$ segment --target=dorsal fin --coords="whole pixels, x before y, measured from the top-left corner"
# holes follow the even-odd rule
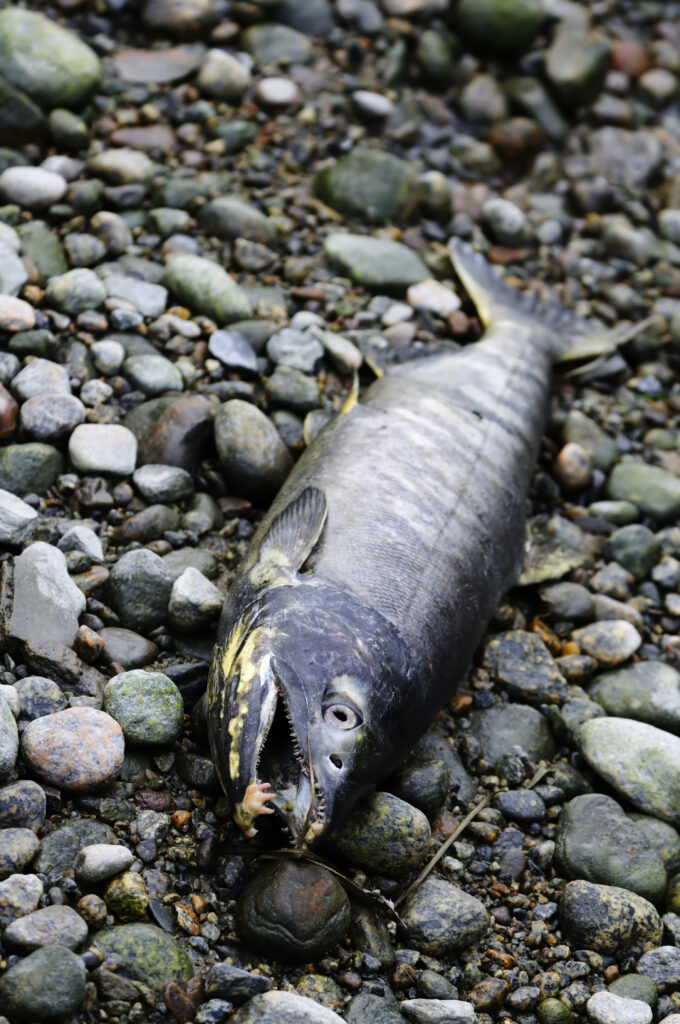
[[[287,580],[300,571],[320,539],[327,516],[327,503],[322,491],[314,487],[307,487],[275,517],[259,545],[257,559],[250,573],[251,581],[257,585]]]

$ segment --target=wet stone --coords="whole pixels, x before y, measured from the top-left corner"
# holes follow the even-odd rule
[[[18,919],[8,926],[2,939],[8,946],[30,952],[37,948],[44,946],[58,945],[74,950],[84,942],[88,933],[87,925],[71,907],[55,905],[42,908]]]
[[[167,553],[163,558],[163,562],[172,574],[173,581],[183,574],[187,568],[194,568],[198,570],[208,579],[214,579],[219,575],[220,567],[215,558],[207,551],[196,548],[187,547]]]
[[[279,365],[266,381],[265,390],[268,398],[272,404],[283,406],[298,413],[303,414],[320,407],[322,402],[316,377],[308,375],[289,366]],[[278,422],[277,429],[281,429]]]
[[[341,233],[335,233],[328,236],[324,243],[324,250],[329,261],[340,266],[354,282],[374,291],[401,291],[429,277],[428,271],[416,253],[403,244],[387,239]]]
[[[316,865],[281,861],[262,870],[248,883],[237,904],[236,923],[238,934],[247,947],[264,955],[272,955],[284,962],[304,962],[315,959],[344,938],[349,927],[350,917],[349,901],[342,887],[335,877]]]
[[[555,746],[547,721],[537,710],[528,706],[508,703],[496,705],[486,710],[474,711],[471,716],[471,733],[481,744],[485,761],[489,764],[495,764],[501,755],[514,746],[522,747],[532,761],[550,760],[554,754]]]
[[[292,458],[275,428],[263,413],[254,406],[240,399],[234,399],[220,406],[215,417],[215,441],[220,462],[229,483],[235,493],[250,499],[258,499],[272,496],[280,487],[292,466]]]
[[[235,1024],[342,1024],[342,1018],[335,1012],[306,997],[285,991],[272,991],[255,996],[237,1011],[229,1020]]]
[[[190,962],[178,942],[155,925],[136,922],[112,927],[97,933],[94,945],[105,956],[119,956],[125,961],[119,972],[125,978],[142,983],[158,994],[167,979],[188,980],[192,973]]]
[[[83,847],[76,858],[74,868],[76,877],[84,886],[97,885],[126,870],[133,864],[134,856],[131,851],[124,846],[105,843],[96,843]]]
[[[588,621],[594,617],[595,609],[593,596],[586,587],[578,583],[562,582],[543,587],[539,591],[541,598],[547,605],[556,619],[564,621]]]
[[[312,60],[316,52],[312,41],[303,34],[287,26],[268,23],[262,23],[251,26],[241,34],[239,42],[243,49],[252,55],[258,65],[264,66],[279,61],[292,64],[306,64]]]
[[[510,790],[499,793],[494,800],[494,806],[503,814],[505,818],[517,824],[521,827],[528,827],[535,822],[539,822],[544,819],[546,810],[544,801],[538,794],[522,789],[517,790]]]
[[[168,608],[169,621],[172,627],[182,632],[190,632],[199,630],[216,619],[220,612],[224,599],[222,592],[215,586],[196,568],[189,567],[174,581]]]
[[[629,501],[637,506],[640,511],[656,520],[663,521],[675,518],[680,512],[680,480],[666,469],[641,462],[627,461],[616,466],[610,475],[607,486],[608,496],[613,499]]]
[[[649,901],[620,887],[601,885],[579,880],[570,882],[565,889],[560,906],[560,918],[563,929],[578,948],[587,948],[613,955],[634,948],[648,948],[659,943],[662,932],[661,920],[653,906]]]
[[[178,511],[166,505],[153,504],[135,514],[117,527],[112,537],[112,542],[117,545],[123,545],[135,541],[139,543],[145,543],[162,538],[167,531],[177,530],[180,519]]]
[[[137,469],[133,474],[133,481],[138,491],[147,502],[172,502],[181,501],[193,493],[193,482],[190,474],[178,467],[155,464],[147,464]]]
[[[489,916],[483,904],[477,899],[456,886],[437,878],[430,876],[409,896],[402,906],[400,913],[407,942],[431,956],[441,957],[461,948],[468,947],[480,940],[486,932],[489,925]]]
[[[591,996],[587,1004],[587,1010],[590,1021],[594,1024],[624,1024],[651,1024],[653,1017],[651,1008],[644,1002],[619,996],[611,992],[600,991]]]
[[[106,627],[98,632],[104,643],[104,655],[107,660],[119,664],[125,669],[141,668],[155,660],[158,654],[158,648],[155,644],[131,630],[120,627]]]
[[[117,675],[108,683],[104,693],[104,708],[119,724],[127,742],[145,745],[160,745],[170,743],[180,735],[183,722],[183,704],[181,695],[174,682],[162,673],[136,670]]]
[[[422,860],[429,845],[431,834],[429,823],[422,812],[390,793],[378,792],[365,798],[356,805],[351,816],[334,831],[330,840],[330,845],[335,854],[366,869],[393,877],[397,877],[418,865]]]
[[[184,386],[182,375],[175,365],[169,360],[159,355],[137,355],[126,359],[123,368],[123,373],[134,387],[148,396],[153,397],[174,390],[182,390]]]
[[[413,751],[405,763],[390,777],[388,785],[390,792],[402,800],[420,810],[430,819],[436,816],[443,806],[451,788],[451,774],[445,761],[435,756],[426,749]]]
[[[51,785],[80,792],[92,789],[114,777],[122,764],[124,752],[123,734],[119,725],[108,715],[91,707],[75,707],[29,722],[23,733],[21,743],[23,756],[34,772]]]
[[[565,877],[624,887],[655,903],[662,898],[666,886],[666,870],[659,853],[650,845],[643,831],[630,821],[620,806],[610,797],[599,794],[588,794],[574,798],[565,806],[559,819],[555,842],[555,860],[559,870]]]
[[[32,830],[24,828],[11,827],[0,829],[0,878],[4,878],[9,875],[23,871],[33,859],[39,847],[39,841]]]
[[[535,703],[559,703],[567,697],[568,691],[565,681],[544,643],[537,634],[517,630],[494,638],[487,646],[484,653],[483,666],[489,674],[503,684],[513,696]]]
[[[680,735],[680,674],[669,665],[655,661],[642,661],[636,664],[597,676],[589,690],[590,696],[603,706],[607,714],[629,719],[634,719]]]
[[[67,530],[60,539],[57,546],[62,552],[76,551],[84,553],[92,561],[101,563],[104,559],[102,544],[96,533],[87,526],[76,524]]]
[[[53,1021],[63,1020],[73,1014],[80,1008],[85,992],[86,969],[81,958],[64,946],[54,945],[37,950],[8,969],[0,979],[0,1005],[11,1014],[22,1020]]]
[[[644,1002],[654,1009],[658,1001],[658,995],[656,986],[652,979],[638,973],[632,973],[616,978],[609,986],[609,991],[619,996]]]
[[[572,635],[574,639],[585,653],[595,658],[601,666],[614,668],[627,660],[638,648],[642,642],[642,638],[636,628],[630,623],[624,620],[613,620],[593,623],[575,631]]]
[[[271,244],[276,240],[277,234],[273,221],[254,206],[232,197],[224,196],[213,200],[202,209],[200,216],[200,223],[209,234],[228,239],[242,238],[265,245]]]
[[[109,826],[101,822],[87,819],[78,819],[56,829],[41,840],[39,852],[35,859],[35,870],[46,875],[60,875],[72,869],[77,856],[81,849],[94,843],[111,843],[115,841],[115,834]]]
[[[0,787],[0,828],[14,827],[31,829],[37,832],[45,819],[46,809],[46,799],[44,790],[36,783],[30,780],[23,780]]]
[[[237,1006],[249,1000],[254,996],[271,990],[273,985],[270,979],[264,976],[245,971],[226,962],[215,964],[209,971],[205,980],[205,995],[209,998],[217,998],[226,1000]]]
[[[680,754],[680,739],[667,732],[644,723],[622,718],[596,718],[586,722],[577,729],[575,739],[583,755],[593,769],[612,787],[639,810],[680,826],[680,793],[676,768]]]
[[[4,928],[12,921],[30,913],[37,908],[43,893],[43,885],[39,878],[32,874],[14,874],[0,882],[0,928]]]
[[[124,872],[109,882],[104,892],[104,898],[109,912],[122,922],[137,921],[145,917],[148,908],[149,900],[144,880],[141,875],[135,872]]]
[[[121,618],[121,622],[124,627],[145,633],[164,623],[166,619],[173,579],[171,573],[161,558],[148,550],[143,549],[129,552],[120,558],[113,568],[109,580],[109,588],[113,605]]]

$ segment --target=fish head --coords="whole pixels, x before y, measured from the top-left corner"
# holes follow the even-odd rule
[[[284,612],[261,617],[236,650],[221,655],[221,722],[213,713],[212,734],[215,759],[238,822],[246,833],[269,823],[260,818],[262,784],[269,784],[267,812],[272,810],[296,846],[317,844],[356,800],[374,783],[382,761],[393,754],[390,736],[384,731],[385,715],[393,698],[392,668],[384,642],[354,614],[342,614],[342,609],[324,607],[317,594],[311,596],[303,592],[288,598]]]

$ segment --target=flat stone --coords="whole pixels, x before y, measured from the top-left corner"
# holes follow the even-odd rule
[[[12,379],[12,389],[15,395],[20,401],[24,402],[34,397],[40,397],[46,395],[71,395],[71,390],[68,372],[65,367],[52,361],[40,358],[34,358]]]
[[[211,335],[208,344],[209,350],[212,356],[231,369],[250,374],[257,374],[259,369],[257,356],[251,345],[244,336],[235,331],[225,331],[217,330]]]
[[[86,268],[76,268],[49,280],[46,289],[46,299],[49,305],[70,316],[75,316],[86,311],[96,309],[103,304],[107,296],[106,288],[94,271]]]
[[[61,175],[38,167],[11,167],[0,173],[0,193],[6,201],[33,210],[49,206],[59,201],[66,191],[67,183]],[[2,27],[1,14],[7,12],[0,12],[0,62],[2,47]]]
[[[414,212],[417,202],[417,191],[415,175],[410,163],[380,149],[357,148],[339,159],[322,171],[315,179],[314,188],[318,196],[328,205],[349,216],[360,216],[365,222],[378,224],[390,219],[407,219]]]
[[[428,271],[416,253],[403,244],[388,239],[334,232],[325,239],[324,248],[327,258],[341,267],[355,283],[376,291],[401,291],[418,282],[428,278]]]
[[[0,544],[13,547],[22,544],[33,532],[37,524],[38,514],[35,509],[10,492],[0,488]]]
[[[111,58],[118,76],[125,82],[136,84],[162,84],[179,81],[190,76],[199,68],[201,62],[197,53],[181,47],[168,47],[161,50],[130,48],[119,49]]]
[[[28,274],[22,261],[12,247],[3,240],[0,235],[0,293],[16,296],[28,279]]]
[[[400,1008],[406,1019],[417,1024],[477,1024],[478,1019],[475,1013],[474,1006],[470,1003],[455,999],[424,999],[408,999],[401,1003]]]
[[[230,1019],[233,1024],[342,1024],[343,1019],[335,1012],[321,1005],[317,1001],[291,992],[275,990],[254,996],[248,1003],[238,1009]]]
[[[574,631],[572,635],[574,639],[585,653],[595,658],[604,667],[609,667],[613,668],[625,662],[638,648],[642,642],[642,637],[631,623],[621,619],[617,620],[597,622]]]
[[[597,676],[588,690],[590,697],[602,705],[608,715],[637,720],[680,735],[680,673],[666,663],[654,661],[642,661],[636,664]]]
[[[619,887],[599,885],[579,880],[570,882],[565,888],[560,905],[560,921],[567,936],[580,948],[592,949],[613,956],[633,948],[651,948],[659,942],[663,930],[661,920],[652,904],[638,895]]]
[[[109,661],[118,663],[125,669],[141,668],[153,662],[158,655],[158,648],[155,644],[131,630],[116,626],[100,629],[99,634],[104,643],[104,650],[105,656]]]
[[[489,674],[507,688],[511,695],[531,703],[561,703],[568,697],[568,688],[562,674],[557,667],[550,653],[538,634],[517,630],[494,637],[484,650],[483,666]]]
[[[641,512],[659,521],[664,521],[676,518],[680,512],[680,479],[669,471],[643,462],[627,461],[615,466],[608,480],[607,489],[608,496],[612,499],[630,501],[639,508]]]
[[[26,726],[21,739],[22,753],[32,770],[49,784],[76,792],[87,792],[114,777],[120,769],[124,754],[124,743],[122,729],[109,715],[90,707],[74,707],[32,721]]]
[[[184,381],[181,373],[171,361],[160,355],[145,355],[132,356],[126,359],[123,368],[123,372],[135,388],[150,397],[161,395],[168,391],[181,391],[184,386]]]
[[[11,947],[16,947],[29,952],[41,947],[57,945],[74,950],[84,942],[88,934],[87,923],[68,905],[56,905],[42,908],[18,919],[8,926],[4,933],[3,940]]]
[[[252,55],[258,65],[263,66],[277,62],[296,64],[305,64],[311,62],[316,53],[316,48],[310,39],[304,34],[286,26],[270,23],[260,23],[252,26],[241,33],[239,42],[243,49]]]
[[[680,738],[647,724],[626,718],[593,718],[577,728],[574,738],[586,760],[599,775],[638,810],[679,826],[680,822]]]
[[[430,876],[424,880],[405,901],[400,910],[406,941],[431,956],[442,957],[458,949],[470,947],[482,938],[489,926],[489,915],[481,902],[461,889],[441,879]]]
[[[0,1003],[15,1019],[37,1021],[57,1021],[66,1019],[79,1010],[85,993],[86,968],[80,957],[62,945],[43,947],[11,966],[0,979]]]
[[[36,542],[28,547],[14,561],[13,601],[5,608],[7,634],[22,640],[47,639],[67,646],[71,645],[77,631],[79,617],[85,609],[85,596],[69,577],[65,556],[57,548],[43,542]]]
[[[63,710],[67,707],[68,702],[63,691],[51,678],[33,675],[25,677],[16,682],[15,687],[20,703],[20,718],[31,720]]]
[[[88,168],[94,176],[100,176],[114,185],[127,185],[137,183],[145,183],[157,172],[157,165],[145,154],[130,148],[122,147],[105,150],[89,158],[87,162]]]
[[[109,473],[122,476],[132,473],[135,467],[137,454],[137,441],[133,433],[124,426],[116,424],[92,424],[88,423],[77,426],[69,439],[69,455],[74,467],[78,472],[89,473]]]
[[[143,670],[134,670],[116,675],[108,684],[104,692],[104,709],[119,723],[127,742],[145,745],[159,745],[171,743],[181,733],[183,722],[183,703],[181,695],[174,682],[161,672],[147,672]]]
[[[324,349],[321,343],[309,333],[289,327],[277,332],[270,337],[266,347],[267,355],[275,365],[287,366],[310,374],[316,372],[324,354]]]

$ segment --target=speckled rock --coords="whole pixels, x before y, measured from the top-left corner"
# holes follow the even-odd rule
[[[263,869],[248,883],[238,902],[236,912],[236,926],[239,935],[246,946],[264,955],[272,955],[284,962],[305,962],[316,958],[343,939],[347,933],[350,921],[350,905],[344,890],[335,877],[318,865],[280,861]]]
[[[67,369],[63,366],[52,361],[36,357],[14,376],[11,384],[12,390],[18,399],[23,402],[33,397],[56,394],[71,395],[71,388]]]
[[[584,757],[598,774],[637,809],[680,826],[680,778],[677,767],[680,762],[680,738],[647,724],[623,718],[596,718],[586,722],[576,730],[575,739]]]
[[[27,442],[29,443],[7,445],[0,450],[0,487],[17,495],[25,495],[29,493],[43,493],[56,482],[64,467],[64,457],[54,446],[40,442]]]
[[[37,908],[43,893],[43,884],[35,874],[14,874],[0,882],[0,928],[4,928],[12,921],[30,913]]]
[[[587,794],[577,797],[566,804],[560,817],[555,838],[555,860],[559,871],[567,878],[621,886],[634,892],[654,903],[660,900],[666,888],[666,871],[662,858],[648,842],[643,831],[630,821],[621,807],[611,797],[601,794]]]
[[[75,1013],[81,1005],[85,990],[86,970],[82,959],[64,946],[47,946],[34,952],[10,967],[0,979],[0,1005],[19,1020],[51,1021],[63,1020]]]
[[[107,713],[118,722],[127,742],[153,745],[171,743],[181,732],[183,721],[183,704],[181,695],[174,682],[161,672],[147,672],[143,670],[135,670],[117,675],[108,683],[104,692],[104,706]]]
[[[250,499],[259,499],[272,496],[280,487],[292,466],[292,457],[270,420],[256,406],[239,399],[235,399],[220,405],[215,417],[215,441],[219,459],[229,484],[234,492]]]
[[[75,316],[84,311],[98,308],[105,301],[107,294],[105,286],[93,271],[85,268],[76,268],[56,277],[51,278],[47,285],[46,296],[47,302],[54,307],[71,316]]]
[[[356,805],[350,817],[334,830],[330,843],[334,852],[351,863],[379,873],[394,877],[398,876],[417,866],[424,857],[430,841],[431,831],[426,817],[422,812],[390,793],[379,792],[370,795]]]
[[[81,849],[94,843],[112,843],[117,840],[112,829],[102,822],[88,819],[77,819],[58,828],[42,839],[39,852],[35,860],[35,870],[46,875],[59,875],[71,870]]]
[[[493,638],[484,651],[483,668],[506,688],[512,696],[537,704],[563,702],[568,695],[568,688],[550,653],[538,634],[517,630],[501,634]]]
[[[33,859],[38,849],[39,843],[37,838],[33,831],[23,828],[5,828],[0,830],[0,878],[22,871]]]
[[[121,727],[108,715],[91,707],[74,707],[35,720],[27,725],[21,740],[22,753],[32,770],[49,784],[77,792],[86,792],[113,778],[120,769],[124,754],[124,742]]]
[[[230,1020],[234,1024],[342,1024],[342,1018],[335,1012],[306,997],[285,991],[271,991],[254,997],[246,1004],[237,1010]]]
[[[637,630],[630,622],[620,619],[616,620],[596,622],[574,631],[572,635],[574,639],[585,653],[595,658],[604,667],[614,668],[627,660],[638,648],[642,642],[642,638]]]
[[[85,420],[86,410],[82,402],[74,395],[52,395],[48,403],[40,396],[29,399],[20,408],[20,424],[28,436],[38,441],[60,441],[69,436],[73,429]]]
[[[8,777],[14,769],[19,746],[18,731],[16,722],[8,703],[2,695],[0,695],[0,780]]]
[[[55,945],[63,946],[74,950],[84,942],[88,933],[87,925],[79,915],[68,905],[56,905],[42,908],[18,919],[8,926],[2,938],[9,946],[30,952],[40,947]]]
[[[330,206],[349,216],[359,216],[371,223],[381,223],[389,219],[407,219],[414,211],[417,200],[416,178],[410,164],[387,152],[376,149],[357,148],[326,168],[317,176],[314,185],[317,195]]]
[[[438,878],[430,876],[407,898],[400,910],[406,941],[431,956],[442,957],[458,949],[471,946],[481,939],[489,927],[489,915],[481,902],[458,887]]]
[[[46,809],[46,797],[43,788],[31,780],[20,780],[0,788],[0,828],[13,827],[29,828],[37,832],[45,819]],[[3,743],[0,739],[0,750]]]
[[[46,677],[36,676],[29,676],[17,681],[15,689],[19,698],[21,718],[31,720],[66,709],[68,702],[62,689],[52,680]]]
[[[659,661],[642,661],[636,664],[597,676],[588,690],[590,697],[600,703],[609,715],[641,721],[673,733],[680,734],[680,674],[671,666]]]
[[[657,986],[660,992],[671,992],[677,989],[680,984],[680,951],[676,945],[662,945],[650,950],[643,955],[638,962],[637,967],[638,972],[653,981]]]
[[[123,626],[143,633],[148,632],[166,621],[173,580],[173,575],[160,557],[147,549],[129,551],[120,558],[113,568],[108,583],[112,603],[120,615]]]
[[[137,921],[145,917],[149,903],[149,898],[144,880],[140,874],[136,872],[126,871],[111,880],[104,891],[104,898],[108,911],[114,915],[119,921],[126,922]]]
[[[661,919],[650,902],[637,895],[619,887],[595,884],[581,880],[570,882],[565,889],[560,905],[560,918],[563,929],[578,948],[588,948],[610,955],[615,955],[633,948],[650,948],[659,943],[662,932]]]
[[[471,716],[471,732],[481,743],[484,753],[484,759],[489,765],[494,765],[500,756],[513,746],[521,746],[532,760],[550,759],[555,751],[555,744],[546,718],[537,710],[525,705],[508,703],[495,705],[485,710],[475,710]]]
[[[165,981],[171,979],[188,980],[192,973],[191,964],[178,942],[153,924],[133,923],[111,927],[97,933],[94,944],[104,955],[115,955],[123,958],[124,964],[120,969],[121,976],[131,980],[141,982],[155,993],[159,993]]]

